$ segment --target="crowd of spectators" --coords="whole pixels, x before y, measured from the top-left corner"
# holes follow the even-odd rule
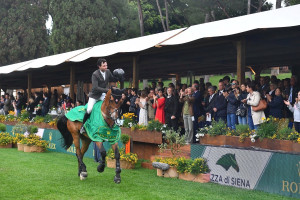
[[[134,88],[128,90],[122,97],[124,101],[121,107],[121,113],[125,113],[130,112],[136,115],[136,122],[141,125],[147,125],[149,120],[155,119],[175,130],[181,127],[185,134],[187,143],[192,143],[196,141],[195,135],[198,129],[211,124],[212,120],[223,120],[230,129],[235,129],[237,124],[248,124],[251,130],[257,129],[264,119],[270,116],[277,118],[290,118],[289,128],[292,128],[294,122],[296,131],[300,132],[300,105],[297,103],[300,98],[300,93],[297,87],[297,79],[294,75],[293,77],[280,80],[275,76],[256,77],[252,82],[248,77],[245,82],[241,84],[236,80],[230,80],[230,76],[226,76],[218,82],[218,86],[213,86],[210,82],[204,83],[204,79],[195,80],[193,84],[189,86],[186,84],[178,84],[175,86],[172,82],[165,88],[163,82],[152,82],[152,85],[140,91]],[[263,110],[256,111],[252,108],[260,104],[260,100],[265,100],[267,107]]]
[[[217,86],[213,86],[210,82],[204,83],[204,79],[197,80],[191,85],[177,83],[176,87],[172,82],[165,88],[163,82],[152,82],[152,85],[143,90],[131,89],[126,89],[122,96],[123,102],[120,109],[120,115],[128,112],[133,113],[138,117],[134,118],[139,125],[148,125],[148,121],[155,119],[177,131],[180,127],[183,132],[186,136],[186,143],[192,143],[196,141],[195,135],[198,129],[211,124],[212,120],[218,121],[223,120],[230,129],[235,129],[237,124],[248,124],[251,130],[257,129],[264,119],[270,116],[277,118],[290,118],[289,128],[292,128],[294,123],[296,131],[300,132],[300,102],[300,93],[297,84],[297,78],[294,76],[281,80],[277,79],[276,76],[257,77],[252,81],[248,78],[245,83],[240,84],[237,80],[230,80],[229,75],[220,80]],[[74,103],[70,97],[64,94],[58,96],[57,89],[52,93],[37,92],[27,101],[27,95],[20,92],[17,93],[16,97],[6,94],[1,96],[0,107],[0,114],[7,115],[10,111],[14,111],[15,115],[19,117],[21,110],[26,109],[30,114],[31,119],[35,115],[45,116],[53,107],[60,113],[64,113],[79,105],[84,104],[80,101]],[[266,110],[253,111],[253,106],[258,106],[263,98],[267,104]]]

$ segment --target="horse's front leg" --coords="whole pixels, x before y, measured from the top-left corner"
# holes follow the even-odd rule
[[[120,162],[120,153],[118,147],[118,143],[117,143],[112,146],[114,150],[115,154],[116,164],[116,174],[114,178],[114,182],[118,184],[121,182],[121,178],[120,173],[121,173]]]
[[[102,142],[96,142],[96,144],[100,151],[101,159],[100,163],[97,168],[97,170],[100,174],[101,173],[103,172],[105,168],[106,152],[105,148],[104,147]]]
[[[80,140],[79,135],[73,138],[74,139],[74,143],[76,150],[76,154],[78,161],[78,175],[80,178],[80,180],[82,180],[86,179],[87,175],[86,165],[83,162],[83,156],[81,152],[80,145]]]

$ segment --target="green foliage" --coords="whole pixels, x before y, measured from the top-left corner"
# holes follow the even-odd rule
[[[111,0],[107,1],[99,0],[68,0],[60,1],[50,0],[49,12],[53,20],[53,26],[52,33],[50,36],[50,40],[54,53],[60,53],[106,43],[138,36],[139,31],[138,27],[137,14],[136,8],[135,8],[125,0]]]
[[[287,127],[283,128],[279,130],[276,138],[279,139],[288,140],[289,138],[288,139],[289,135],[290,135],[294,132],[293,129],[291,129]]]
[[[138,160],[138,158],[137,154],[133,153],[130,153],[132,152],[126,154],[124,148],[122,148],[119,150],[120,154],[120,160],[122,160],[130,162],[136,164]],[[105,158],[114,159],[115,159],[115,155],[113,149],[111,148],[107,153],[107,157]]]
[[[29,125],[27,128],[27,132],[30,134],[34,134],[38,132],[38,127],[37,126]]]
[[[44,121],[42,122],[48,123],[53,120],[51,115],[48,114],[44,116]]]
[[[122,134],[121,137],[121,141],[123,145],[126,145],[128,142],[130,138],[130,136],[126,134]]]
[[[274,118],[271,117],[267,119],[264,123],[260,124],[260,125],[256,133],[257,133],[257,137],[258,135],[261,140],[264,138],[272,138],[273,135],[277,132],[278,124]]]
[[[196,175],[198,174],[205,173],[209,173],[210,171],[209,167],[208,167],[206,159],[202,158],[198,158],[193,160],[191,159],[187,159],[183,157],[182,157],[177,160],[177,171],[180,173],[191,173]]]
[[[16,143],[20,143],[21,140],[25,138],[26,137],[22,134],[16,133],[14,139],[13,137],[13,142]]]
[[[208,128],[208,134],[212,136],[221,135],[226,135],[227,130],[226,123],[225,125],[224,121],[220,120],[218,122],[216,121],[212,121],[212,126],[209,130]]]
[[[14,127],[13,125],[12,131],[13,133],[17,133],[24,134],[27,130],[27,126],[26,125],[21,123],[20,121],[19,123],[17,123]]]
[[[166,130],[165,135],[163,137],[165,141],[165,142],[160,145],[159,146],[160,150],[163,151],[166,149],[170,149],[173,156],[174,157],[176,153],[180,152],[179,151],[179,148],[185,145],[185,137],[184,135],[180,136],[180,130],[177,131],[177,132],[172,129],[170,130]]]
[[[0,123],[0,132],[5,132],[6,130],[6,125],[2,123]]]
[[[48,17],[47,14],[47,0],[43,0],[35,1],[34,0],[22,1],[7,0],[5,1],[1,1],[0,12],[0,58],[0,66],[14,63],[32,59],[45,56],[47,55],[47,50],[48,46],[47,41],[48,40],[46,26],[45,24]]]
[[[235,134],[236,133],[235,135],[239,135],[238,136],[246,133],[250,133],[250,129],[248,125],[239,124],[237,125],[236,126]]]
[[[5,145],[9,144],[13,142],[13,137],[8,133],[0,133],[0,145]]]
[[[161,131],[162,127],[163,129],[163,124],[161,123],[157,120],[152,120],[148,122],[147,130],[152,131]]]
[[[21,114],[19,118],[19,121],[26,122],[30,121],[29,120],[29,115],[30,117],[29,112],[25,111],[27,110],[23,110],[22,109]]]
[[[36,123],[41,123],[45,121],[44,117],[37,115],[37,116],[33,118],[33,121]]]

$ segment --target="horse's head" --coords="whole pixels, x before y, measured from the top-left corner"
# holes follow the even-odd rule
[[[119,109],[123,102],[122,95],[122,90],[116,89],[112,91],[111,88],[107,93],[104,101],[101,107],[101,110],[104,118],[108,125],[111,127],[113,126],[119,117]]]

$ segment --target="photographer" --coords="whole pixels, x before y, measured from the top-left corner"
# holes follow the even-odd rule
[[[238,106],[238,93],[236,93],[236,89],[232,89],[230,85],[229,87],[226,87],[224,92],[223,93],[224,96],[228,103],[227,104],[227,125],[230,129],[235,130],[236,120],[236,113]]]

